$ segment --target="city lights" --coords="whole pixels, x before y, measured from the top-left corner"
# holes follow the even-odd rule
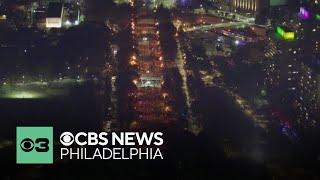
[[[310,179],[320,179],[320,174],[317,167],[320,161],[320,13],[320,0],[37,0],[0,0],[0,144],[1,162],[5,165],[0,174],[0,179],[150,179]],[[46,128],[50,127],[50,137],[47,130],[37,133],[37,129]],[[47,154],[51,162],[40,161]],[[27,133],[21,132],[23,128],[34,129]],[[161,140],[153,137],[156,133],[161,135]]]
[[[23,91],[19,92],[15,92],[11,94],[10,93],[7,97],[9,98],[18,99],[31,99],[38,98],[42,97],[41,94],[33,92]]]
[[[294,40],[295,38],[295,34],[294,32],[286,31],[282,28],[283,27],[278,26],[276,28],[276,34],[281,38],[285,40]]]
[[[299,16],[301,18],[304,20],[308,20],[310,17],[310,13],[306,8],[302,7],[300,7]]]
[[[66,26],[70,26],[71,24],[71,23],[68,19],[65,23]]]
[[[129,63],[131,63],[129,64],[133,66],[138,64],[137,63],[136,61],[132,59]]]
[[[6,15],[1,15],[0,18],[0,20],[6,20],[7,16],[6,18]]]

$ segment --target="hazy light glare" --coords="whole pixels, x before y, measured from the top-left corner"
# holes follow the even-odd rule
[[[71,24],[71,23],[68,19],[65,23],[65,25],[70,26]]]
[[[33,99],[46,97],[44,95],[36,92],[28,91],[16,91],[18,92],[14,92],[10,93],[6,96],[7,98],[18,99]]]

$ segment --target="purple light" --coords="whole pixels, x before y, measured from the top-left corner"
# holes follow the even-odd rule
[[[188,1],[190,0],[180,0],[180,4],[183,6],[187,5],[189,2]]]
[[[304,20],[306,20],[310,18],[310,14],[309,11],[307,11],[304,7],[300,7],[299,17]]]

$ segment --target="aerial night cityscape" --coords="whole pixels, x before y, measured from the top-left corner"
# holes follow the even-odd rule
[[[117,179],[180,179],[200,180],[204,179],[301,180],[320,180],[320,1],[316,0],[0,0],[0,159],[1,163],[0,180]],[[51,153],[51,159],[45,159],[46,153]],[[38,134],[37,129],[48,128]],[[36,129],[27,133],[28,127]]]

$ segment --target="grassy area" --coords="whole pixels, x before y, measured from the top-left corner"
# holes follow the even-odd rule
[[[69,94],[69,88],[61,87],[49,87],[38,85],[39,86],[32,85],[34,86],[26,86],[8,85],[4,85],[0,87],[0,98],[17,99],[30,99],[49,98],[61,96],[65,96]]]

